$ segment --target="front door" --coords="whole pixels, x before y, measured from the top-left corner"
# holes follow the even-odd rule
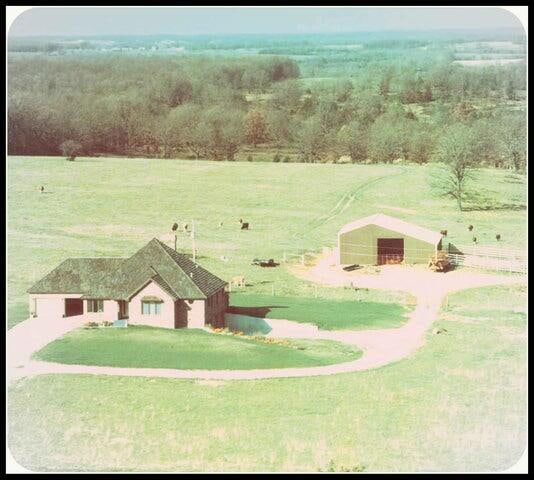
[[[128,317],[128,308],[129,304],[128,301],[122,300],[120,300],[119,303],[119,319],[127,319]]]
[[[377,241],[377,265],[392,264],[398,264],[403,262],[404,258],[404,239],[386,238],[378,238]]]

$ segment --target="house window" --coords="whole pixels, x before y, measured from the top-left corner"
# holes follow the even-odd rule
[[[93,313],[99,313],[103,312],[103,300],[87,300],[87,311]]]
[[[160,315],[161,313],[161,302],[151,301],[143,301],[141,302],[142,308],[142,314],[145,315]]]

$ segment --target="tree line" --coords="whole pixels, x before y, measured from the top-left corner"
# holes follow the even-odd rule
[[[10,57],[8,65],[8,152],[12,155],[64,155],[72,159],[72,154],[145,156],[231,160],[244,148],[292,151],[294,158],[304,162],[339,161],[343,156],[353,162],[389,163],[401,160],[418,163],[446,159],[449,146],[459,142],[468,153],[470,164],[524,169],[526,164],[526,122],[523,110],[514,110],[526,87],[525,66],[470,68],[439,61],[422,66],[409,61],[357,70],[349,77],[315,83],[301,78],[297,61],[283,57],[257,56],[238,58],[179,57],[91,57],[85,58],[36,56],[31,58]]]

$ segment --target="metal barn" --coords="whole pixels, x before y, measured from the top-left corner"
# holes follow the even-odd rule
[[[341,265],[349,265],[356,264],[365,265],[406,264],[427,263],[437,250],[441,250],[441,234],[384,214],[377,214],[348,223],[342,227],[338,233],[339,261]]]

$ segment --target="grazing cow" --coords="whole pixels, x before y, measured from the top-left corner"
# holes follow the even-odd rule
[[[442,236],[447,236],[448,231],[446,230],[441,230],[440,233]]]
[[[232,278],[231,283],[233,286],[240,287],[244,287],[245,285],[245,280],[243,276],[236,276]]]
[[[241,218],[239,221],[241,225],[241,230],[248,230],[249,228],[249,223],[247,222],[243,222],[243,221]]]
[[[472,226],[474,225],[469,225],[468,228],[469,231],[472,231],[474,227]]]
[[[223,255],[219,258],[223,261],[226,262],[228,262],[229,258]]]
[[[496,240],[499,241],[501,240],[501,235],[499,234],[496,235]]]
[[[218,227],[221,228],[223,226],[223,222],[221,221],[220,220]]]
[[[182,231],[186,232],[189,231],[189,225],[186,223],[185,222],[182,226]]]
[[[44,193],[45,189],[44,186],[41,186],[40,189],[40,193]]]
[[[173,232],[177,230],[179,226],[177,223],[174,223],[172,227],[172,230]]]
[[[473,237],[472,241],[474,242],[472,243],[477,243],[477,237]]]

